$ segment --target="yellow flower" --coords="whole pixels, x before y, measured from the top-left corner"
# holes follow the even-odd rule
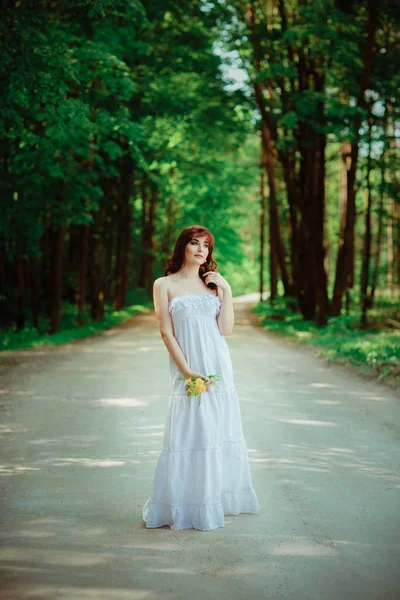
[[[202,381],[196,384],[196,389],[198,392],[202,392],[206,390],[206,386],[204,382]]]

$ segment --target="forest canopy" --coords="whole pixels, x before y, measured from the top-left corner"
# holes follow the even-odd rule
[[[304,319],[322,326],[357,301],[363,326],[378,294],[398,298],[400,276],[399,89],[399,7],[393,2],[328,0],[206,1],[153,0],[37,1],[2,2],[0,70],[3,84],[0,91],[1,201],[0,241],[1,327],[44,327],[50,335],[60,330],[65,305],[74,306],[76,324],[103,319],[107,305],[118,312],[138,298],[151,300],[152,286],[182,229],[196,223],[211,229],[216,241],[214,257],[237,294],[267,290],[272,304],[279,296],[288,298]]]

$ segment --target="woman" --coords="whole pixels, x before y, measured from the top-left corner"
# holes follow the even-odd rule
[[[234,383],[230,353],[225,338],[233,332],[234,317],[231,286],[216,270],[217,264],[212,257],[214,238],[207,228],[193,226],[183,230],[177,239],[172,257],[167,262],[163,277],[156,279],[153,286],[155,311],[162,338],[169,352],[169,367],[172,383],[172,395],[169,402],[164,433],[163,447],[156,466],[152,494],[143,507],[142,515],[148,529],[168,525],[174,530],[191,528],[209,530],[224,526],[224,514],[238,514],[242,512],[259,512],[260,508],[252,483],[246,443],[243,435],[240,409]],[[184,377],[203,377],[207,390],[202,394],[200,407],[197,399],[187,395]],[[209,376],[217,373],[221,375],[216,386]]]

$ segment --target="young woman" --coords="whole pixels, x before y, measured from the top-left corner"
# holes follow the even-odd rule
[[[249,467],[247,446],[243,435],[240,408],[234,382],[230,353],[225,337],[233,333],[234,317],[231,287],[224,277],[216,271],[217,264],[212,257],[214,238],[207,228],[193,226],[183,230],[177,239],[173,254],[164,270],[164,276],[155,280],[153,289],[155,311],[161,336],[169,352],[169,367],[172,383],[172,394],[168,406],[163,445],[155,471],[152,494],[143,507],[142,515],[147,528],[156,528],[167,524],[174,530],[191,528],[209,530],[224,526],[224,514],[254,513],[260,510]],[[206,381],[206,391],[202,394],[200,407],[197,398],[186,395],[183,377],[201,377]],[[208,377],[218,372],[221,376],[216,385]]]

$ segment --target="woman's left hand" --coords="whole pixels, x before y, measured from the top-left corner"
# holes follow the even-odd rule
[[[204,280],[207,286],[210,283],[215,283],[218,287],[224,291],[229,290],[231,286],[229,284],[225,278],[219,273],[215,271],[209,271],[204,274]]]

